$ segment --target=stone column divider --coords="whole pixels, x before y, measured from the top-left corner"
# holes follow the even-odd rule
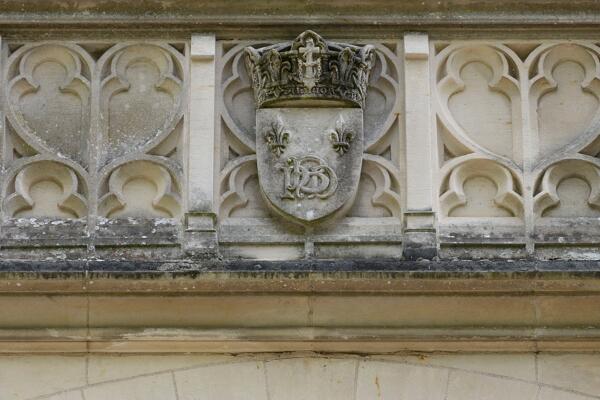
[[[216,225],[217,211],[217,202],[215,198],[216,177],[215,156],[218,152],[215,143],[215,84],[216,70],[215,65],[216,43],[215,35],[211,33],[193,34],[191,38],[189,125],[186,165],[187,175],[187,199],[185,221],[184,247],[187,253],[192,256],[214,255],[217,251]]]
[[[436,164],[434,148],[434,140],[432,127],[431,96],[430,85],[429,42],[428,35],[423,33],[406,33],[404,37],[405,116],[406,148],[406,186],[404,190],[406,197],[406,207],[404,211],[405,234],[404,239],[404,257],[408,259],[426,258],[431,259],[437,255],[434,204],[433,199],[436,192],[433,187],[434,183],[432,167]]]

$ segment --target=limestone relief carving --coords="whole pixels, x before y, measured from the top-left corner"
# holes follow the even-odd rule
[[[222,94],[220,97],[222,105],[221,110],[221,115],[223,127],[227,129],[231,134],[227,136],[228,142],[238,150],[237,153],[249,153],[254,152],[255,146],[254,128],[256,119],[255,115],[256,107],[253,98],[253,91],[250,78],[245,67],[245,61],[244,44],[238,44],[227,50],[222,56],[221,64],[222,84]]]
[[[84,194],[85,192],[78,176],[70,167],[54,161],[40,160],[26,165],[17,172],[9,188],[4,204],[5,214],[9,217],[16,217],[77,218],[84,217],[87,213],[87,202]]]
[[[437,80],[435,102],[440,164],[440,218],[481,217],[516,217],[522,219],[524,215],[524,204],[521,186],[523,158],[522,131],[521,72],[516,67],[520,61],[515,52],[509,47],[499,43],[479,43],[452,43],[438,53],[435,59],[437,67]]]
[[[549,167],[542,176],[538,191],[534,199],[535,212],[538,217],[600,217],[600,170],[598,161],[578,159],[569,159],[557,163]]]
[[[256,165],[256,155],[250,155],[248,156],[240,157],[231,162],[222,172],[222,176],[221,180],[225,186],[221,188],[220,205],[220,214],[223,218],[234,217],[266,217],[269,215],[260,198],[258,183],[258,175]]]
[[[290,138],[290,133],[285,127],[280,116],[272,123],[270,128],[266,131],[265,136],[266,142],[268,147],[270,151],[278,157],[280,157],[285,150],[289,142]]]
[[[545,245],[563,245],[564,236],[592,238],[595,234],[590,230],[600,215],[598,180],[600,145],[600,48],[596,42],[582,40],[560,41],[469,41],[439,42],[434,44],[434,104],[438,144],[438,189],[441,233],[451,242],[458,237],[472,236],[495,243],[505,242],[509,236],[524,246],[528,255],[538,251],[554,255]],[[495,217],[494,224],[489,226],[471,217]]]
[[[147,216],[175,218],[181,214],[181,201],[178,186],[169,172],[164,166],[148,160],[141,160],[125,163],[109,173],[107,185],[108,191],[99,199],[99,214],[108,218],[125,217],[143,217]]]
[[[279,170],[283,172],[284,178],[281,199],[295,200],[305,198],[310,199],[316,198],[321,199],[326,199],[332,196],[336,191],[338,184],[338,179],[334,170],[326,164],[326,161],[319,157],[314,155],[306,155],[300,158],[294,157],[288,158],[285,164],[278,164]]]
[[[381,154],[394,145],[390,144],[398,134],[398,130],[395,125],[401,112],[402,101],[401,90],[402,85],[399,74],[398,65],[400,58],[398,54],[397,43],[392,43],[385,45],[375,43],[375,59],[371,71],[364,110],[365,147],[367,152],[373,154]]]
[[[92,60],[82,48],[73,44],[46,43],[44,44],[24,46],[13,53],[8,60],[5,91],[8,102],[7,114],[12,128],[19,137],[37,153],[54,154],[74,160],[85,165],[87,164],[87,151],[90,132],[90,100]]]
[[[600,151],[599,129],[600,125],[600,76],[599,47],[589,42],[570,42],[542,44],[530,53],[525,61],[525,65],[531,69],[530,92],[529,92],[533,141],[536,150],[532,156],[535,162],[531,177],[534,187],[533,213],[537,222],[542,218],[590,217],[596,218],[600,215],[598,204],[598,163],[597,156]]]
[[[522,158],[520,146],[520,95],[518,77],[511,72],[509,61],[510,50],[502,46],[474,45],[472,46],[450,46],[439,54],[437,58],[440,68],[439,74],[443,77],[437,83],[439,112],[438,116],[448,133],[470,150],[521,163]]]
[[[110,158],[116,158],[130,152],[132,148],[142,152],[147,151],[167,137],[174,131],[182,116],[183,99],[181,95],[183,83],[181,54],[168,45],[133,44],[129,45],[118,45],[106,53],[98,63],[108,71],[102,78],[102,89],[101,104],[103,137],[106,142],[106,154],[110,154]]]
[[[257,129],[258,138],[253,134],[256,123],[256,105],[276,101],[284,108],[296,99],[304,100],[304,107],[311,106],[309,102],[334,96],[329,88],[344,87],[358,88],[341,95],[341,100],[333,106],[349,101],[362,105],[364,118],[364,139],[358,138],[345,117],[328,118],[327,126],[321,127],[318,134],[328,141],[322,144],[332,150],[338,159],[344,159],[354,146],[395,163],[399,162],[399,156],[396,137],[400,129],[397,121],[401,98],[399,94],[398,51],[395,42],[386,45],[375,43],[370,46],[347,46],[325,41],[313,31],[299,36],[296,41],[273,45],[258,43],[245,44],[221,43],[221,75],[222,89],[220,97],[222,106],[220,119],[222,171],[230,171],[220,178],[228,180],[241,176],[228,170],[237,158],[244,159],[258,151],[257,142],[265,144],[278,164],[281,181],[273,195],[281,198],[283,186],[289,183],[290,189],[284,192],[284,200],[291,202],[291,197],[298,197],[312,201],[320,197],[309,193],[314,190],[329,197],[333,188],[340,189],[338,184],[343,178],[338,177],[333,166],[316,152],[291,150],[295,146],[293,137],[306,135],[306,131],[295,132],[294,128],[305,125],[283,120],[284,131],[278,123],[265,127],[270,136],[264,136],[265,129]],[[230,194],[221,198],[222,209],[238,211],[229,213],[239,215],[243,207],[252,207],[257,217],[266,215],[264,208],[255,206],[264,202],[265,196],[247,190],[234,195]],[[374,192],[348,193],[368,205],[369,212],[391,216],[390,212],[371,202]],[[308,169],[302,160],[308,156],[318,156],[324,163],[313,162]],[[366,172],[357,178],[368,180],[367,185],[375,185]],[[232,209],[229,203],[232,198],[244,199]],[[385,180],[380,173],[374,172],[378,183]],[[363,65],[370,64],[370,73],[365,75]],[[248,186],[257,178],[248,176]],[[231,182],[223,181],[221,186],[230,187]],[[399,190],[394,183],[391,190]],[[399,216],[399,212],[394,211],[393,216]],[[246,198],[253,193],[254,199]],[[310,179],[302,184],[304,178]]]
[[[362,175],[358,190],[361,196],[357,196],[355,203],[349,213],[350,216],[365,217],[400,217],[402,210],[402,201],[399,193],[400,183],[400,174],[397,167],[388,160],[380,156],[366,154],[363,159]]]
[[[300,221],[309,223],[325,217],[339,210],[354,197],[359,179],[363,153],[362,110],[355,108],[285,108],[262,108],[257,111],[257,131],[268,129],[280,116],[287,126],[298,127],[299,134],[293,131],[287,146],[285,157],[278,158],[270,152],[262,135],[257,135],[257,165],[261,190],[271,208]],[[355,133],[353,144],[342,158],[331,145],[328,130],[340,117],[347,121],[348,129]]]
[[[8,123],[6,127],[4,164],[9,171],[18,171],[8,187],[6,216],[42,215],[60,219],[100,215],[112,217],[131,215],[142,217],[178,217],[180,213],[179,185],[171,177],[182,175],[180,148],[185,127],[183,116],[186,101],[184,88],[186,77],[184,46],[178,49],[166,43],[123,42],[115,45],[62,42],[42,42],[10,47],[4,75]],[[104,178],[106,171],[112,171],[109,178]],[[135,197],[147,206],[139,205]],[[134,197],[133,189],[140,191]]]
[[[537,133],[537,159],[555,156],[558,150],[579,151],[597,136],[600,124],[598,112],[600,95],[600,64],[595,48],[570,43],[551,46],[542,46],[529,56],[531,67],[536,74],[531,80],[530,97],[531,105],[538,118],[532,119],[533,131]]]
[[[333,149],[340,155],[344,155],[348,151],[353,140],[353,134],[348,128],[342,116],[340,116],[336,121],[335,125],[335,129],[330,130],[329,134]]]
[[[295,50],[299,52],[297,78],[302,81],[305,87],[310,90],[316,85],[320,78],[322,73],[321,53],[325,52],[327,48],[325,42],[319,37],[311,32],[305,32],[300,40],[297,42]]]
[[[370,71],[374,62],[374,49],[372,45],[357,46],[327,41],[311,30],[301,33],[292,43],[286,42],[257,49],[251,46],[245,48],[245,56],[246,68],[250,75],[257,107],[263,107],[275,102],[303,99],[310,100],[320,99],[338,102],[348,102],[364,107]]]
[[[453,168],[445,180],[440,199],[442,215],[450,217],[523,217],[523,201],[513,176],[508,168],[492,160],[477,158],[467,158]]]

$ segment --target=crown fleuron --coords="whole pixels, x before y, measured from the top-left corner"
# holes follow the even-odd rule
[[[313,31],[308,30],[299,35],[294,41],[256,49],[252,47],[245,47],[245,58],[247,70],[251,77],[257,107],[272,105],[285,101],[298,100],[333,100],[360,107],[364,107],[370,71],[374,63],[374,48],[370,45],[360,46],[326,41]]]

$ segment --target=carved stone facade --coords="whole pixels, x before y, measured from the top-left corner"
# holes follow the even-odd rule
[[[189,123],[196,118],[201,102],[188,106],[198,84],[189,83],[190,44],[178,42],[131,41],[100,45],[67,41],[5,42],[3,188],[2,254],[18,258],[25,248],[61,247],[67,238],[72,246],[66,257],[92,256],[117,247],[167,246],[171,257],[202,254],[249,258],[425,257],[579,259],[598,258],[592,248],[599,234],[594,227],[600,208],[597,177],[598,49],[591,41],[440,41],[413,34],[399,41],[357,41],[355,45],[329,42],[311,31],[293,41],[273,44],[221,41],[215,43],[216,86],[211,98],[216,110],[213,147],[187,148]],[[415,98],[402,88],[422,76],[432,82],[428,108],[411,110]],[[207,177],[195,183],[196,156],[214,160],[214,170],[202,170]],[[206,216],[208,227],[199,237],[184,232],[194,231],[197,215]],[[402,52],[412,43],[423,46],[420,58]],[[411,196],[431,192],[432,197],[414,205]],[[406,128],[422,119],[430,131]],[[214,193],[199,207],[192,204],[205,193]],[[135,258],[144,254],[127,248],[123,253]],[[207,79],[201,72],[193,80]],[[120,231],[131,233],[123,241]]]
[[[121,0],[0,2],[0,400],[278,400],[313,399],[342,400],[405,399],[418,400],[600,400],[600,38],[600,6],[593,0],[487,1],[482,0],[281,1],[156,0],[138,3]]]

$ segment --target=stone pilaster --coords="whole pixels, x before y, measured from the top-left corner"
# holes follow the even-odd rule
[[[215,189],[215,134],[214,130],[215,100],[215,60],[216,42],[214,34],[192,34],[191,47],[190,77],[191,87],[189,120],[188,165],[188,171],[187,210],[185,224],[185,249],[188,254],[194,256],[206,256],[216,254],[217,250]]]
[[[404,38],[405,110],[406,153],[406,207],[404,215],[405,229],[404,257],[408,259],[427,258],[434,258],[437,252],[435,225],[435,214],[433,208],[433,172],[431,168],[434,164],[432,147],[433,137],[430,98],[429,42],[427,34],[413,33],[407,33]]]

